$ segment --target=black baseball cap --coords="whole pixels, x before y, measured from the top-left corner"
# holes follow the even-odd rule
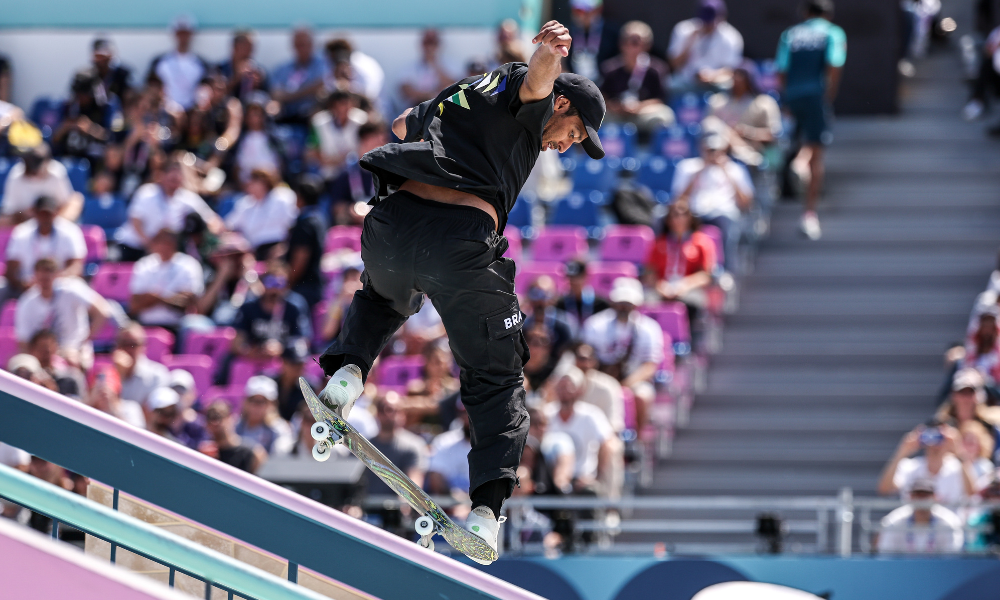
[[[554,83],[554,89],[557,94],[565,96],[578,111],[580,117],[589,136],[580,143],[589,156],[594,159],[600,159],[606,156],[597,133],[601,125],[606,112],[606,107],[604,97],[596,84],[586,77],[573,73],[561,73]]]

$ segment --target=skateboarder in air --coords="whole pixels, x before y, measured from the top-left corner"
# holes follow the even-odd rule
[[[592,159],[605,156],[597,133],[605,114],[605,102],[596,85],[584,76],[561,72],[561,59],[567,55],[572,41],[566,26],[550,20],[532,41],[541,44],[527,63],[509,63],[483,75],[466,78],[396,118],[391,128],[403,143],[390,143],[366,153],[359,163],[374,175],[376,192],[362,233],[363,289],[356,293],[338,337],[319,360],[330,381],[318,397],[345,418],[359,395],[374,361],[395,331],[420,308],[426,293],[442,318],[454,356],[461,369],[461,395],[470,420],[472,448],[468,455],[473,509],[466,526],[496,550],[500,508],[512,492],[529,425],[521,370],[529,355],[521,330],[523,319],[514,290],[515,262],[502,256],[509,246],[502,233],[520,190],[542,150],[565,151],[578,142]]]

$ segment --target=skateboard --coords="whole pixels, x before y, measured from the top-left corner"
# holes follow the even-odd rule
[[[305,400],[316,422],[312,427],[311,434],[316,443],[312,451],[313,458],[321,462],[329,459],[334,445],[342,443],[377,476],[421,515],[415,522],[416,533],[420,536],[418,545],[434,550],[433,536],[437,534],[441,536],[455,549],[472,558],[493,562],[499,555],[482,539],[457,524],[417,485],[402,471],[390,461],[368,440],[358,432],[347,422],[323,404],[307,381],[300,377],[299,384]]]

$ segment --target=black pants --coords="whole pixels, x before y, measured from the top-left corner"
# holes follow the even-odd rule
[[[432,202],[406,192],[396,192],[374,207],[365,219],[362,237],[363,289],[356,293],[338,337],[319,360],[326,374],[335,372],[349,355],[363,361],[366,372],[397,329],[422,306],[423,294],[427,295],[442,318],[456,362],[461,368],[461,395],[470,419],[472,449],[468,455],[470,471],[470,492],[489,480],[509,479],[508,496],[517,480],[516,473],[530,424],[525,406],[522,369],[529,355],[522,331],[523,319],[514,290],[515,262],[502,256],[507,247],[506,239],[496,233],[491,217],[479,209]]]

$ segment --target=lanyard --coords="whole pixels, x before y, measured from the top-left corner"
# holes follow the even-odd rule
[[[914,517],[911,515],[908,520],[908,523],[906,535],[906,545],[908,550],[912,551],[916,550],[915,545],[915,538],[914,529],[916,525]],[[932,550],[936,547],[936,537],[935,522],[936,518],[932,515],[928,524],[929,532],[929,536],[927,546],[921,550],[923,551]]]
[[[650,57],[648,53],[643,52],[637,57],[636,66],[633,70],[629,78],[628,85],[629,92],[635,95],[637,99],[639,91],[645,78],[646,73],[650,65],[651,61]]]

